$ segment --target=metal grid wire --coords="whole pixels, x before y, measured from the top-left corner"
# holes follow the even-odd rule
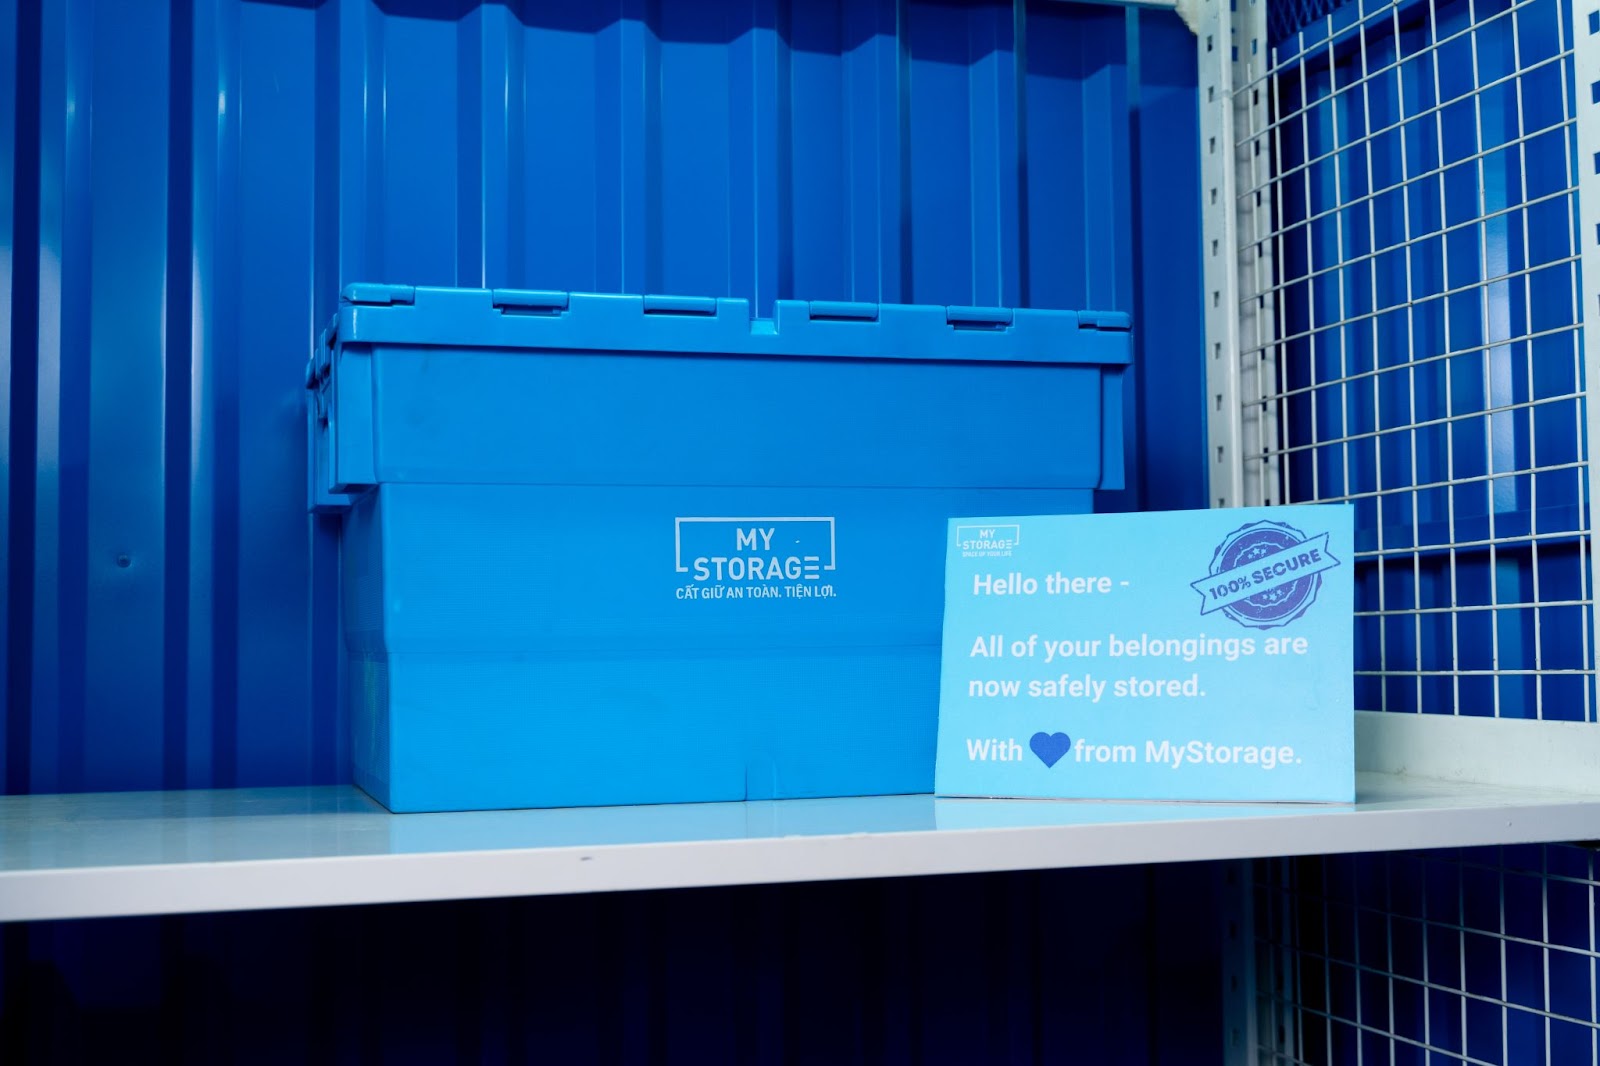
[[[1357,525],[1356,701],[1359,709],[1595,721],[1579,260],[1574,67],[1570,0],[1361,0],[1341,6],[1277,45],[1237,91],[1251,118],[1236,133],[1241,162],[1240,292],[1242,409],[1260,444],[1243,462],[1282,501],[1350,501]]]
[[[1257,1054],[1259,1066],[1435,1066],[1446,1063],[1479,1066],[1572,1066],[1600,1061],[1596,1008],[1597,945],[1594,920],[1597,885],[1594,851],[1582,845],[1537,845],[1452,851],[1262,860],[1254,863],[1253,906],[1256,983]]]

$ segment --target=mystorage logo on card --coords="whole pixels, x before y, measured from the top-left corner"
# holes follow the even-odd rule
[[[1015,524],[979,525],[958,525],[955,529],[955,545],[964,558],[993,557],[1010,557],[1020,542],[1020,526]]]

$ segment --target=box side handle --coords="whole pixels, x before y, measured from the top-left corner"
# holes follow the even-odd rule
[[[1009,308],[987,307],[950,306],[945,309],[945,320],[954,329],[1000,331],[1008,330],[1013,322],[1013,313]]]
[[[806,304],[809,321],[875,322],[879,320],[881,306],[875,303],[842,301],[810,301]]]
[[[719,300],[711,297],[661,295],[647,295],[642,298],[643,312],[648,315],[716,316],[719,312]]]
[[[566,313],[570,305],[570,295],[567,291],[536,290],[493,289],[491,293],[491,304],[503,314],[557,316]]]

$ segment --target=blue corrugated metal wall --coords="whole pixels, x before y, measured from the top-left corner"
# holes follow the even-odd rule
[[[1105,507],[1204,505],[1194,40],[1173,15],[1049,2],[629,0],[598,4],[255,0],[0,0],[0,390],[0,618],[4,792],[287,784],[346,780],[332,527],[304,514],[302,363],[342,284],[353,280],[745,296],[763,313],[783,297],[1131,310],[1139,346],[1129,422],[1159,430],[1130,437],[1130,487]],[[0,1058],[6,1061],[1211,1062],[1220,1046],[1214,872],[1188,868],[0,927]]]
[[[287,784],[348,779],[339,710],[334,528],[304,515],[301,385],[304,359],[342,284],[354,280],[746,296],[763,312],[785,297],[1133,310],[1147,387],[1132,390],[1133,420],[1160,430],[1133,441],[1132,489],[1105,505],[1200,505],[1201,387],[1193,40],[1174,16],[1068,3],[630,1],[596,5],[188,0],[168,4],[0,0],[0,30],[16,76],[0,83],[9,282],[5,460],[5,790],[15,792]]]

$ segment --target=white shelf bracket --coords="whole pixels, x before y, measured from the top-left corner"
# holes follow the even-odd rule
[[[1197,36],[1198,62],[1208,441],[1206,459],[1213,506],[1224,507],[1281,502],[1277,459],[1263,453],[1278,446],[1276,404],[1259,404],[1246,411],[1245,398],[1276,393],[1275,312],[1256,295],[1272,285],[1273,265],[1268,241],[1253,239],[1271,231],[1270,185],[1273,156],[1266,138],[1270,84],[1262,78],[1267,67],[1266,0],[1178,0],[1178,13]],[[1227,864],[1224,915],[1224,1062],[1229,1066],[1253,1066],[1259,1059],[1252,873],[1248,860]],[[1242,339],[1255,349],[1247,362],[1242,355]]]

